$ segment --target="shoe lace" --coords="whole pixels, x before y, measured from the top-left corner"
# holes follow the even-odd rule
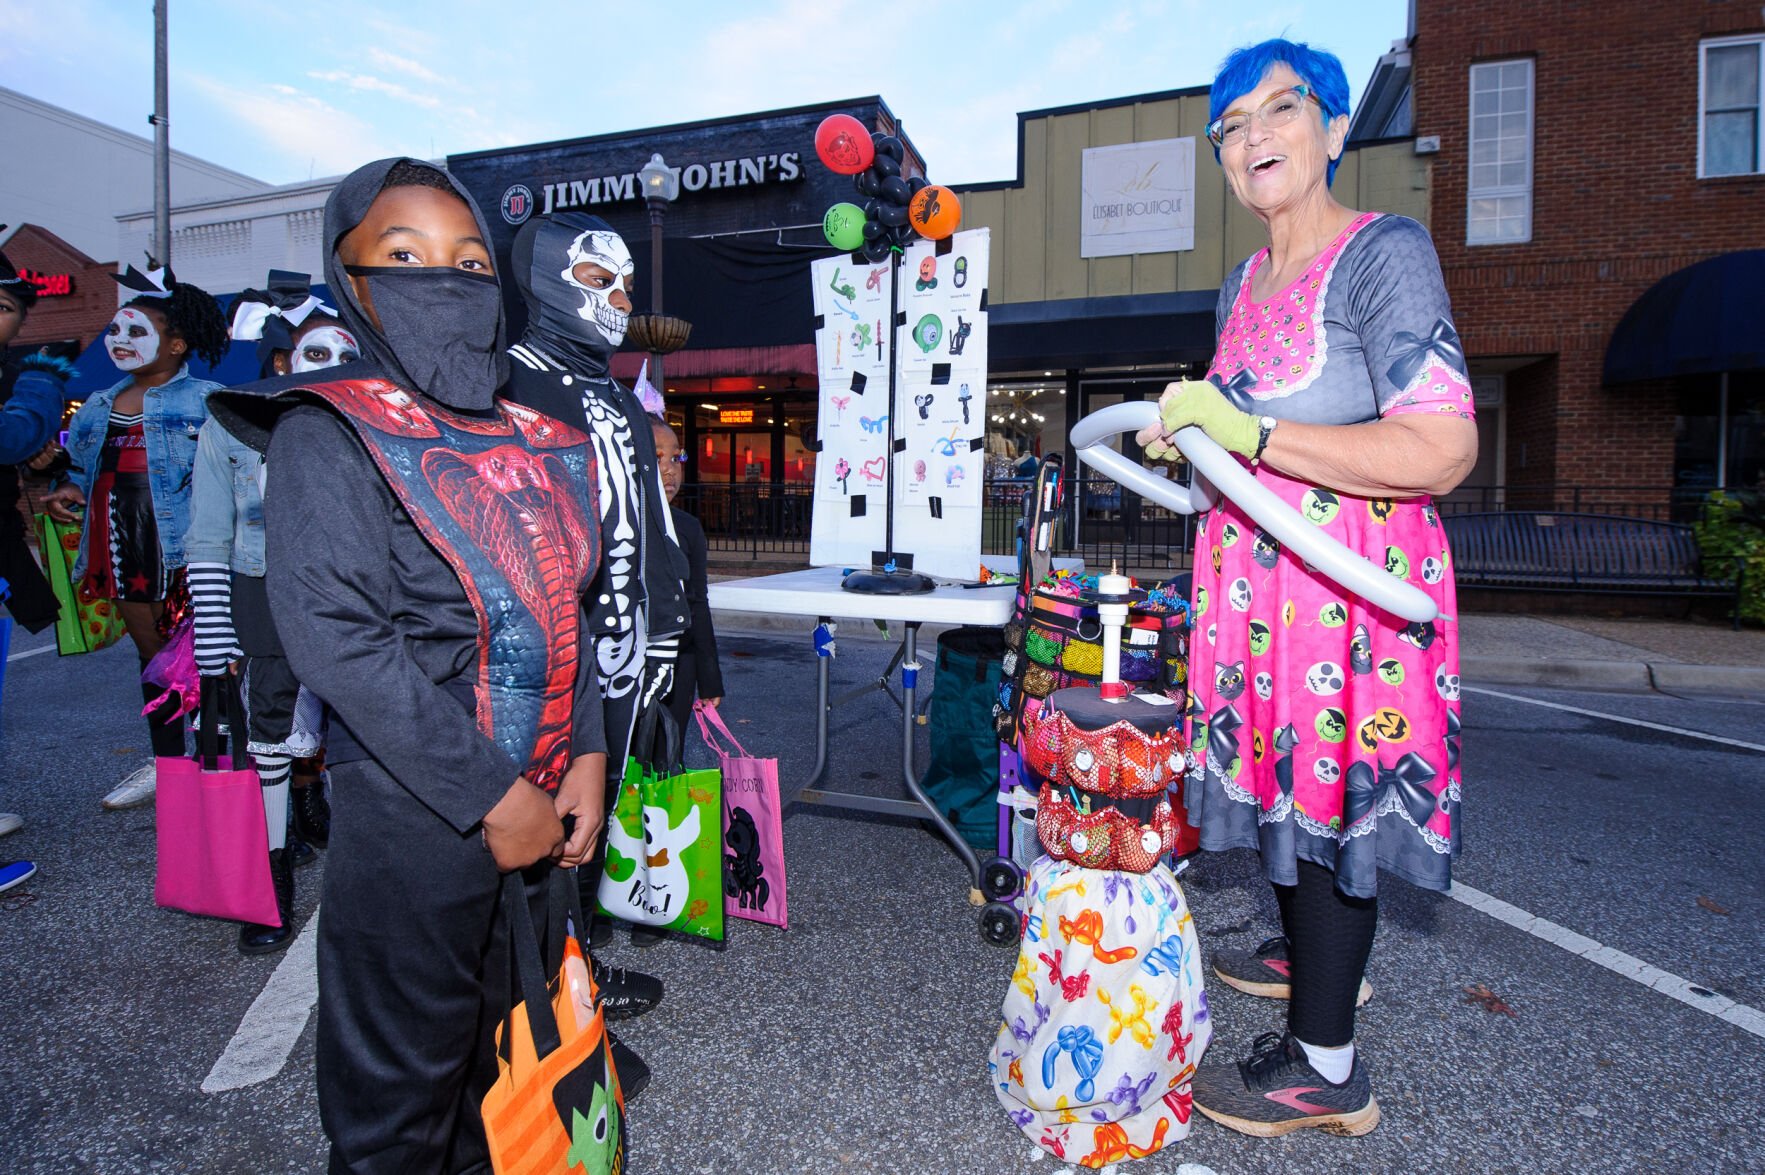
[[[1261,1092],[1278,1086],[1281,1079],[1296,1066],[1296,1061],[1289,1050],[1283,1033],[1270,1031],[1259,1035],[1253,1043],[1250,1057],[1238,1063],[1241,1074],[1247,1089]]]
[[[1265,958],[1277,955],[1286,955],[1288,950],[1288,941],[1284,935],[1277,935],[1260,943],[1253,953],[1257,958]]]

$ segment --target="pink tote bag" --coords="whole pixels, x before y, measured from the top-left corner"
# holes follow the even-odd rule
[[[727,728],[716,709],[697,701],[694,711],[703,739],[719,761],[723,784],[725,914],[783,928],[788,925],[781,811],[777,758],[751,758]]]
[[[157,850],[155,904],[195,914],[271,926],[281,924],[270,872],[264,806],[260,782],[245,753],[246,723],[234,677],[201,677],[202,703],[199,757],[157,758],[156,828]],[[220,695],[224,693],[232,752],[230,770],[217,770]]]

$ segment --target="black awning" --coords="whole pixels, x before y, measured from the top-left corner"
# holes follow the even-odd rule
[[[989,368],[996,371],[1036,368],[1070,368],[1210,361],[1216,345],[1214,314],[1218,292],[1207,290],[1019,303],[993,303],[989,308]]]
[[[1765,369],[1765,250],[1746,250],[1719,255],[1670,274],[1642,294],[1617,324],[1605,355],[1603,383],[1614,384],[1684,375]]]

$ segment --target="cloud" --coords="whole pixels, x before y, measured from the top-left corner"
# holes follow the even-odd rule
[[[377,66],[407,75],[432,84],[442,84],[446,80],[419,62],[391,53],[370,45],[367,50],[369,59]]]
[[[296,175],[303,170],[318,175],[343,173],[374,159],[402,153],[384,140],[376,129],[354,115],[337,109],[317,97],[281,83],[243,89],[198,73],[186,73],[182,80],[205,98],[219,115],[246,125],[277,160],[285,177],[291,164]]]
[[[394,82],[389,82],[371,75],[355,74],[342,70],[309,71],[307,76],[315,80],[344,86],[356,91],[377,93],[427,109],[436,109],[442,105],[441,99],[431,94],[420,93]]]

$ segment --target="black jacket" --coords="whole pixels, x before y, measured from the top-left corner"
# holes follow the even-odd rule
[[[685,631],[690,621],[685,592],[688,563],[679,546],[669,538],[664,518],[669,507],[661,488],[653,436],[647,415],[633,394],[608,376],[586,376],[573,372],[547,353],[519,344],[511,350],[510,378],[501,393],[514,401],[587,432],[590,428],[581,398],[585,388],[591,386],[617,403],[632,425],[632,436],[638,459],[644,532],[642,538],[642,583],[649,636],[662,637]],[[593,589],[585,599],[591,633],[600,630],[602,617],[598,590]]]
[[[725,695],[711,611],[708,602],[708,583],[707,570],[708,544],[701,525],[693,516],[671,506],[675,530],[688,562],[687,594],[691,623],[681,638],[669,706],[682,730],[686,729],[692,703],[697,697],[718,698]]]

